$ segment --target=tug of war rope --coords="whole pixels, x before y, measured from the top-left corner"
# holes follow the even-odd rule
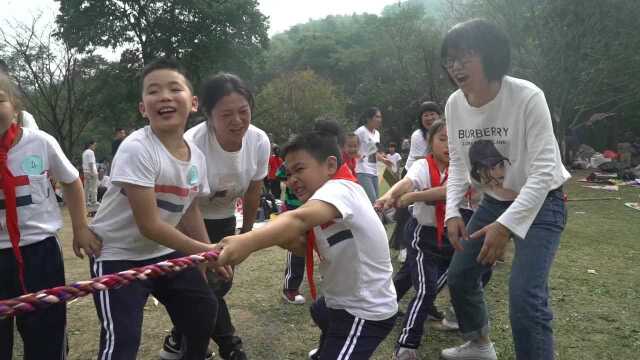
[[[219,254],[217,250],[164,261],[158,263],[97,277],[86,281],[79,281],[68,285],[42,290],[6,300],[0,300],[0,319],[6,318],[33,311],[58,303],[67,302],[77,298],[83,297],[95,292],[127,286],[131,282],[153,278],[176,272],[216,259]]]

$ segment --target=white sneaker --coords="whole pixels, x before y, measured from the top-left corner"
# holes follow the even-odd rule
[[[457,321],[451,321],[445,318],[441,321],[441,329],[445,331],[455,331],[459,330],[459,325]]]
[[[447,360],[497,360],[497,357],[493,343],[491,343],[484,345],[480,345],[470,341],[460,346],[442,350],[441,354],[441,358]]]
[[[299,305],[303,304],[307,301],[306,300],[303,295],[300,294],[298,290],[283,290],[282,296],[283,298],[287,303]]]
[[[401,250],[400,251],[397,258],[400,263],[404,263],[406,261],[407,255],[407,250],[406,248]]]

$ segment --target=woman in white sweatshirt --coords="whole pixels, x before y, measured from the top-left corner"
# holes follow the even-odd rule
[[[449,137],[450,163],[447,191],[446,222],[450,241],[456,250],[447,276],[453,303],[463,337],[467,341],[463,346],[442,350],[443,359],[496,359],[496,353],[489,337],[489,318],[480,279],[503,254],[510,239],[514,240],[515,250],[509,286],[510,316],[516,359],[554,359],[552,321],[553,316],[549,304],[548,277],[566,220],[562,186],[570,177],[562,163],[558,145],[553,132],[552,121],[544,93],[533,83],[506,75],[510,65],[510,45],[505,32],[485,20],[476,19],[455,25],[446,35],[441,50],[443,65],[451,80],[459,89],[449,97],[445,110]],[[459,212],[460,205],[468,189],[469,181],[485,196],[466,228]]]

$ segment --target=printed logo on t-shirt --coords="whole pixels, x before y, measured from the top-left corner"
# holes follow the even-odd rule
[[[23,160],[21,164],[22,169],[26,175],[41,175],[44,170],[43,160],[40,156],[36,155],[30,155]]]
[[[510,160],[501,153],[496,147],[494,141],[482,139],[475,142],[469,147],[469,159],[471,166],[470,174],[472,179],[487,187],[500,196],[504,198],[515,198],[518,194],[514,191],[503,187],[505,176],[508,168],[511,164]]]
[[[189,185],[195,185],[199,182],[198,171],[196,166],[194,165],[192,165],[188,171],[187,176],[187,180]]]

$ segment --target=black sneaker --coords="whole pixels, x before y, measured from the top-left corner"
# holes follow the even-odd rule
[[[173,332],[171,334],[166,336],[164,340],[163,347],[159,355],[160,359],[165,360],[178,360],[182,359],[182,355],[181,342],[182,338],[175,338]]]
[[[436,321],[441,321],[445,318],[445,314],[437,309],[437,308],[434,303],[427,311],[427,320]]]
[[[224,360],[246,360],[248,359],[246,354],[245,353],[242,349],[234,349],[236,350],[232,350],[227,357],[223,357]]]

